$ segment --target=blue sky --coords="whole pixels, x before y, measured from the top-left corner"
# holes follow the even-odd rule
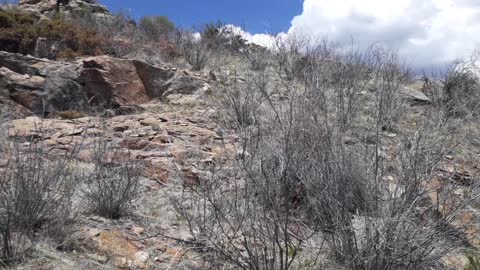
[[[277,33],[282,32],[281,37],[298,34],[316,39],[326,37],[332,41],[347,44],[354,40],[364,47],[373,44],[378,44],[398,51],[404,59],[418,66],[441,64],[455,59],[468,57],[476,49],[480,60],[480,0],[99,0],[114,12],[120,9],[129,10],[136,19],[146,15],[166,15],[177,25],[185,27],[200,26],[205,23],[221,21],[225,23],[243,27],[246,32],[243,32],[244,38],[251,42],[267,46],[272,43]]]
[[[136,20],[141,16],[150,15],[163,15],[167,16],[177,25],[186,27],[195,26],[200,26],[201,24],[220,21],[227,24],[232,24],[244,27],[244,29],[251,33],[276,33],[284,31],[288,31],[291,25],[291,20],[297,15],[302,13],[303,0],[101,0],[101,2],[114,12],[120,9],[129,10]]]

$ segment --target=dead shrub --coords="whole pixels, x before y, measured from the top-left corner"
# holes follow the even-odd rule
[[[445,67],[436,72],[429,74],[424,73],[422,77],[423,87],[423,91],[429,96],[432,101],[433,106],[437,108],[439,112],[443,113],[448,117],[456,119],[463,119],[470,120],[478,118],[478,110],[480,107],[480,84],[478,60],[479,56],[479,52],[474,52],[470,58],[455,61],[449,64]]]
[[[480,106],[480,81],[478,76],[479,68],[477,64],[478,55],[474,55],[470,60],[455,62],[449,67],[444,76],[443,85],[443,104],[446,108],[447,112],[451,117],[458,118],[464,118],[477,117]]]
[[[183,197],[174,201],[178,212],[188,221],[193,238],[213,256],[208,258],[211,264],[223,260],[243,269],[288,269],[298,267],[302,252],[311,236],[316,235],[328,244],[335,262],[349,269],[430,269],[440,267],[440,258],[466,244],[462,237],[467,224],[453,226],[452,222],[458,213],[465,210],[479,192],[473,192],[461,197],[452,194],[458,187],[448,182],[443,184],[443,191],[435,190],[435,171],[446,155],[454,150],[448,122],[431,108],[425,110],[423,117],[407,130],[398,131],[405,103],[399,96],[398,90],[408,77],[408,73],[394,52],[373,47],[366,51],[355,50],[337,50],[324,43],[308,49],[294,49],[291,56],[287,49],[276,56],[279,83],[269,86],[272,81],[268,76],[246,76],[245,83],[235,85],[220,79],[228,89],[234,89],[234,95],[227,91],[218,92],[234,104],[244,104],[245,97],[260,92],[262,98],[248,114],[246,119],[255,119],[246,125],[237,125],[240,135],[236,157],[226,156],[231,163],[216,163],[207,169],[210,173],[197,189],[184,189]],[[307,52],[303,76],[290,76],[298,52]],[[242,106],[225,106],[234,119],[245,119],[238,111]],[[385,130],[396,131],[394,144],[385,139]],[[456,202],[439,210],[439,202],[431,199],[435,196],[443,202]],[[352,133],[359,139],[351,141]]]
[[[141,171],[141,167],[137,161],[130,159],[129,155],[122,157],[121,153],[116,152],[106,140],[98,140],[95,144],[93,161],[94,165],[93,171],[87,174],[85,183],[86,187],[83,191],[83,196],[91,212],[110,219],[118,219],[127,214],[132,204],[139,194]],[[112,155],[117,157],[117,153],[122,158],[112,161]]]
[[[64,231],[71,225],[72,213],[72,197],[74,193],[74,185],[79,179],[78,175],[74,168],[72,160],[72,153],[66,153],[63,157],[52,160],[48,157],[46,148],[39,140],[26,145],[13,142],[9,144],[9,151],[3,152],[0,156],[2,162],[8,160],[6,164],[0,168],[0,236],[2,245],[0,247],[0,262],[7,265],[18,261],[35,243],[42,235],[42,231],[47,234],[42,236],[50,237],[61,242],[66,238],[60,233]]]
[[[252,80],[245,82],[240,79],[238,75],[234,74],[230,74],[229,76],[219,75],[219,81],[215,84],[216,90],[213,98],[217,106],[222,109],[223,113],[222,116],[224,124],[231,128],[241,130],[255,124],[258,115],[261,108],[261,104],[265,101],[266,89],[267,85],[265,84],[261,86]],[[265,73],[258,71],[258,73],[253,73],[248,76],[265,77]]]
[[[243,53],[244,55],[250,63],[250,68],[254,71],[262,71],[266,69],[269,63],[270,57],[269,51],[265,48],[259,46],[257,47],[253,45],[251,45],[249,49],[245,50]]]
[[[199,71],[205,68],[207,64],[211,54],[211,49],[208,43],[205,39],[201,38],[197,38],[193,33],[186,32],[179,34],[181,35],[180,40],[180,45],[183,54],[187,62],[191,65],[193,70]]]

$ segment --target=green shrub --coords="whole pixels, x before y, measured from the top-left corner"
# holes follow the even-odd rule
[[[96,55],[101,53],[100,48],[102,40],[92,29],[84,29],[70,22],[63,20],[62,18],[50,20],[39,21],[32,15],[15,8],[0,9],[0,50],[16,53],[31,54],[34,52],[37,39],[41,37],[51,40],[60,41],[64,42],[67,51],[68,49],[71,56],[72,52],[78,55]]]
[[[480,256],[475,254],[467,256],[469,262],[468,263],[465,267],[464,269],[467,270],[480,270]]]
[[[173,31],[175,27],[173,22],[172,22],[165,16],[145,16],[140,21],[139,28],[144,31],[147,36],[152,39],[157,40],[162,37],[167,35]]]

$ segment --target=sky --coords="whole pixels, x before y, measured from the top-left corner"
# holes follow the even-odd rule
[[[276,35],[287,36],[299,33],[312,37],[327,38],[332,41],[341,42],[349,42],[353,39],[365,47],[374,43],[396,50],[408,62],[416,66],[439,65],[460,58],[468,57],[475,49],[480,48],[480,0],[122,0],[103,0],[102,2],[114,11],[120,8],[131,10],[132,14],[137,17],[145,15],[165,15],[171,18],[177,25],[190,26],[219,20],[225,23],[240,26],[244,29],[242,33],[248,41],[264,45],[269,45]]]
[[[291,19],[302,12],[303,0],[100,0],[101,3],[107,6],[110,10],[115,12],[121,9],[129,11],[133,16],[136,19],[146,15],[162,15],[167,16],[177,25],[185,27],[200,26],[203,24],[221,21],[222,23],[237,25],[252,33],[268,33],[275,34],[281,32],[289,31]]]

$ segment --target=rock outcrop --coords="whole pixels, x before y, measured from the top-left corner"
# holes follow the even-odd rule
[[[122,107],[146,103],[153,99],[166,97],[173,94],[194,95],[198,92],[206,91],[210,88],[208,78],[170,67],[160,67],[151,65],[139,60],[121,59],[108,56],[103,56],[80,58],[73,62],[60,62],[4,52],[0,52],[0,96],[23,107],[36,114],[48,115],[57,111],[76,110],[87,110],[95,107],[100,110],[117,109]]]
[[[399,89],[399,93],[405,98],[417,103],[431,103],[431,99],[421,92],[408,87],[401,85]]]
[[[5,52],[0,52],[0,95],[6,97],[36,114],[48,114],[55,111],[82,108],[85,106],[85,97],[82,90],[82,87],[77,79],[79,76],[80,67],[74,64],[45,60],[19,54],[13,54]]]
[[[66,18],[70,18],[73,15],[81,14],[85,14],[86,11],[92,14],[93,18],[104,18],[112,16],[106,7],[100,4],[94,0],[70,0],[61,2],[65,2],[59,6],[60,10]],[[57,10],[57,4],[58,0],[20,0],[19,5],[23,10],[41,14],[49,16],[53,15]]]

